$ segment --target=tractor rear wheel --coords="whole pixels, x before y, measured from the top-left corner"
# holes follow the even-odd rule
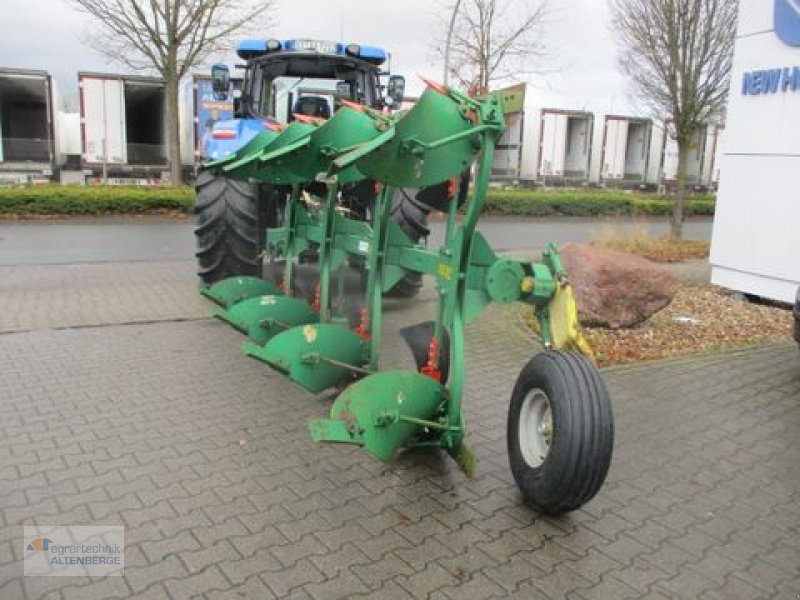
[[[419,200],[421,188],[397,188],[392,200],[391,217],[414,243],[418,243],[422,238],[427,238],[430,232],[428,225],[428,218],[431,208]],[[385,294],[390,297],[401,298],[410,298],[416,296],[420,291],[423,285],[422,274],[417,272],[408,272]]]
[[[508,419],[507,442],[512,473],[526,501],[539,511],[549,514],[560,514],[577,509],[593,498],[602,485],[609,469],[613,449],[614,429],[612,409],[608,393],[596,367],[582,355],[559,351],[547,351],[533,357],[520,373],[512,393]]]
[[[391,217],[400,227],[413,243],[417,243],[429,236],[428,216],[432,208],[420,199],[427,193],[431,198],[436,198],[436,193],[430,193],[431,188],[396,188],[392,197],[390,211]],[[374,181],[367,180],[351,186],[343,192],[344,206],[351,211],[351,218],[367,220],[371,218],[371,212],[374,205],[376,194]],[[400,298],[415,297],[423,287],[422,274],[409,272],[389,290],[384,294],[389,297]],[[349,258],[350,265],[363,270],[364,259]]]
[[[271,220],[276,207],[274,201],[265,201],[262,186],[223,177],[208,171],[199,173],[196,184],[196,203],[194,211],[196,216],[196,253],[199,276],[206,285],[228,277],[242,275],[262,277],[264,230]]]
[[[392,201],[391,215],[411,240],[416,243],[429,236],[428,217],[432,210],[436,210],[446,213],[453,199],[450,198],[450,181],[421,188],[398,188]],[[387,292],[387,296],[402,298],[407,298],[415,296],[419,293],[423,285],[423,278],[421,273],[411,272],[405,275],[392,289]],[[470,179],[470,168],[463,170],[460,176],[459,191],[456,201],[459,208],[466,202]]]

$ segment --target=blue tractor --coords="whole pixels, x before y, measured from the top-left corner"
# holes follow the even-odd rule
[[[234,118],[214,123],[204,146],[206,160],[219,160],[235,152],[261,131],[278,123],[288,123],[298,115],[329,118],[345,100],[384,110],[398,110],[404,97],[405,79],[383,70],[389,56],[383,49],[356,44],[300,39],[242,40],[236,52],[244,62],[245,77],[241,88],[231,89],[230,71],[226,65],[215,65],[212,70],[212,83],[215,95],[221,100],[233,95]],[[279,226],[289,189],[233,179],[208,170],[200,172],[197,179],[196,226],[198,273],[203,282],[209,284],[236,275],[265,276],[263,263],[266,228]],[[398,189],[393,202],[393,217],[415,242],[428,235],[427,218],[431,210],[445,208],[448,201],[447,184],[418,189]],[[367,220],[376,195],[374,182],[366,181],[343,188],[340,204],[353,215]],[[414,296],[422,286],[419,274],[409,274],[391,291],[395,296]],[[324,196],[325,184],[315,182],[307,191],[314,196]],[[313,249],[300,257],[310,262],[314,260]],[[463,201],[467,192],[464,184],[459,200]]]

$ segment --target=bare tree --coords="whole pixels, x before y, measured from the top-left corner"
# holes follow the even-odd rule
[[[175,183],[182,182],[181,165],[179,111],[179,86],[181,78],[189,74],[191,69],[199,65],[213,52],[220,50],[233,33],[258,24],[263,27],[268,24],[267,10],[274,4],[272,0],[66,0],[71,4],[95,19],[100,26],[88,34],[88,40],[94,48],[112,60],[136,70],[154,70],[165,80],[165,88],[167,141],[171,179]]]
[[[459,0],[450,6],[442,23],[445,34],[435,49],[437,54],[446,60],[449,75],[462,87],[476,93],[486,92],[492,82],[535,72],[544,53],[544,45],[541,40],[542,29],[548,15],[548,0]]]
[[[679,160],[671,226],[671,237],[682,238],[687,186],[688,160],[694,141],[705,125],[724,110],[728,95],[737,18],[737,0],[610,0],[612,15],[612,31],[618,41],[620,66],[631,80],[636,94],[669,123],[679,149]]]

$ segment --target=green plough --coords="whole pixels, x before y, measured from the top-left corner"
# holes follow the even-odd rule
[[[280,227],[266,231],[266,252],[285,266],[279,284],[251,277],[230,277],[200,291],[220,305],[215,315],[251,338],[243,347],[246,354],[271,366],[313,394],[331,388],[342,388],[329,417],[310,423],[312,440],[356,444],[380,460],[389,461],[403,446],[444,448],[469,474],[477,463],[465,446],[466,425],[462,407],[465,383],[465,326],[491,303],[523,302],[533,307],[546,351],[535,356],[521,371],[512,395],[508,423],[508,445],[512,471],[525,499],[541,511],[559,513],[577,508],[592,498],[605,480],[613,445],[613,420],[609,398],[580,329],[572,289],[556,248],[550,245],[536,263],[497,257],[476,227],[485,202],[495,145],[504,129],[502,98],[494,94],[480,100],[431,82],[415,107],[394,116],[347,102],[328,121],[300,116],[286,127],[271,126],[234,155],[206,167],[231,177],[293,187]],[[409,273],[425,273],[434,279],[439,300],[433,319],[402,331],[414,355],[418,371],[379,371],[383,294]],[[433,250],[412,241],[390,216],[395,188],[427,186],[451,181],[444,244]],[[379,190],[369,223],[349,218],[340,204],[340,185],[371,179]],[[319,281],[312,298],[293,296],[293,269],[297,256],[311,246],[319,251]],[[364,300],[354,320],[342,303],[342,274],[349,259],[365,264]],[[471,167],[475,171],[465,216],[459,225],[456,216],[461,174]],[[314,199],[306,188],[326,190]]]

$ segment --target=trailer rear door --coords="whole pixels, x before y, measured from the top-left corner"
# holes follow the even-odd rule
[[[702,127],[692,140],[692,144],[687,167],[687,183],[691,185],[698,185],[702,183],[702,176],[706,159],[706,153],[708,142],[708,127]]]
[[[48,163],[52,165],[55,151],[54,146],[50,78],[46,73],[11,69],[0,69],[0,162],[7,161],[13,163],[21,162]]]
[[[647,121],[636,121],[634,122],[628,122],[628,128],[625,144],[625,152],[623,178],[631,180],[639,180],[644,181],[646,177],[651,131],[651,122]]]
[[[604,154],[602,175],[603,179],[622,179],[625,167],[625,162],[626,146],[628,131],[628,121],[619,119],[606,119],[606,128]]]
[[[127,163],[126,148],[124,94],[123,80],[117,79],[81,76],[81,114],[83,126],[83,149],[84,159],[87,163],[100,164],[123,164]]]
[[[677,179],[678,161],[679,157],[677,141],[672,138],[669,134],[666,134],[664,139],[663,150],[662,182],[673,182]]]
[[[701,185],[706,187],[711,188],[718,182],[718,167],[720,155],[720,135],[722,130],[713,126],[708,126],[707,130],[705,148],[701,178]]]
[[[520,178],[520,170],[523,133],[523,113],[506,114],[506,129],[497,144],[492,169],[492,178],[506,180],[515,180]]]
[[[563,175],[571,180],[588,178],[591,144],[592,118],[587,114],[565,116],[565,126],[563,162]]]
[[[564,166],[566,154],[568,115],[551,112],[543,112],[541,122],[541,146],[539,167],[541,176],[551,176],[562,177],[564,173]]]

